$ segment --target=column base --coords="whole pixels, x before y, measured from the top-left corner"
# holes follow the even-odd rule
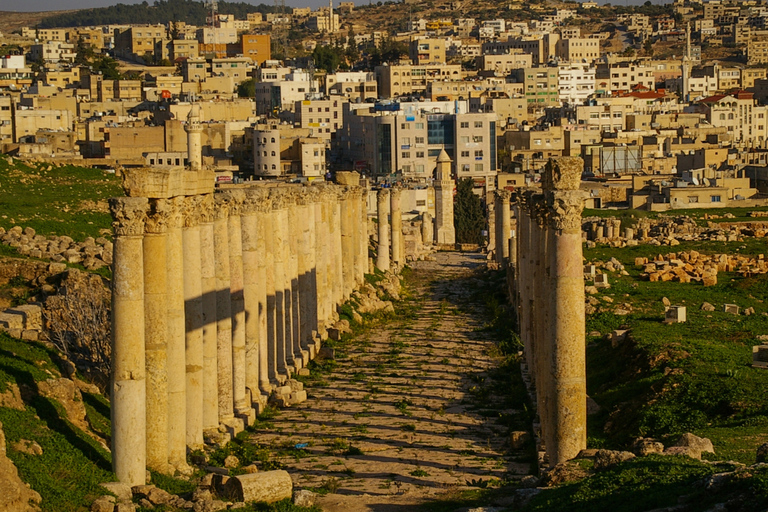
[[[245,427],[251,426],[255,423],[256,415],[256,411],[252,406],[247,408],[236,411],[236,418],[242,420]]]
[[[222,425],[225,427],[225,431],[233,438],[245,429],[245,427],[243,419],[239,417],[234,417],[222,421]]]

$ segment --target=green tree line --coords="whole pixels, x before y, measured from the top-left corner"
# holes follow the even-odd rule
[[[202,1],[192,0],[157,0],[151,5],[146,1],[139,4],[128,5],[120,3],[108,7],[80,10],[70,13],[51,16],[41,21],[40,28],[88,26],[114,24],[164,24],[170,21],[180,21],[196,25],[204,25],[209,12]],[[247,14],[257,12],[264,13],[275,12],[277,7],[263,4],[253,5],[242,2],[231,2],[221,1],[218,5],[218,11],[223,14],[234,15],[236,19],[245,19]],[[291,7],[286,7],[287,13],[292,11]]]

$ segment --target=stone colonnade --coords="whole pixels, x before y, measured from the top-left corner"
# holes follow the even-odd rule
[[[315,356],[330,324],[339,319],[336,310],[364,280],[368,264],[368,238],[364,188],[356,186],[319,185],[233,188],[214,194],[210,172],[143,170],[125,179],[130,196],[109,201],[115,228],[112,312],[112,441],[113,467],[119,481],[132,485],[144,484],[147,467],[164,473],[187,472],[186,452],[202,447],[204,440],[237,433],[253,421],[271,393],[285,391],[287,381]]]
[[[550,467],[573,458],[586,446],[586,390],[585,323],[581,220],[585,194],[578,189],[583,165],[581,158],[569,158],[551,160],[547,165],[541,190],[526,190],[518,194],[516,209],[517,226],[516,255],[509,258],[517,263],[509,266],[515,276],[514,294],[525,358],[535,390],[541,427],[541,435]]]

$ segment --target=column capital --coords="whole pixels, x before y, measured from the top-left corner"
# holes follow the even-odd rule
[[[504,201],[509,202],[509,201],[511,197],[511,191],[504,189],[497,189],[495,192],[498,199],[499,199],[504,202]]]
[[[212,193],[200,196],[200,202],[198,206],[199,210],[199,224],[208,224],[214,222],[215,211],[214,196]]]
[[[166,200],[169,207],[169,213],[167,223],[167,227],[170,229],[183,227],[183,220],[184,196],[176,196]]]
[[[400,199],[401,191],[400,187],[392,187],[390,190],[390,194],[393,199],[398,200]]]
[[[138,236],[143,235],[145,227],[145,223],[148,207],[148,199],[139,197],[118,197],[109,199],[110,211],[114,220],[112,224],[116,236]]]
[[[288,196],[287,190],[284,187],[274,188],[275,189],[270,190],[269,197],[271,200],[271,205],[273,210],[278,210],[286,208],[291,204],[291,200]]]
[[[201,223],[203,215],[201,207],[204,201],[204,196],[198,195],[193,196],[188,196],[184,198],[182,211],[183,215],[183,226],[187,228],[197,226]]]
[[[229,215],[229,209],[228,198],[222,194],[214,194],[214,220],[224,220],[228,219]]]
[[[269,193],[267,190],[259,188],[244,189],[243,206],[243,214],[261,213],[267,211],[271,208],[271,204],[269,201]]]
[[[579,157],[561,157],[559,158],[550,158],[546,165],[542,180],[542,189],[550,191],[559,190],[579,190],[584,165],[583,160]]]
[[[166,232],[171,214],[171,207],[166,199],[149,199],[149,207],[145,224],[145,232],[151,234],[161,234]]]
[[[309,190],[305,188],[300,188],[302,189],[297,189],[294,193],[295,200],[296,204],[302,206],[310,204],[312,202],[312,198]]]
[[[546,218],[550,227],[561,232],[581,232],[582,219],[581,215],[583,210],[586,193],[578,190],[562,190],[548,193],[546,203]]]

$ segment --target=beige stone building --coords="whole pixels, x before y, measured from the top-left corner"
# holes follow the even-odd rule
[[[14,113],[13,119],[14,125],[14,142],[18,142],[27,137],[34,136],[39,130],[60,131],[72,131],[74,124],[74,112],[69,110],[20,109],[17,109]]]
[[[555,48],[556,56],[560,59],[567,62],[576,63],[584,61],[588,63],[592,62],[600,57],[600,40],[593,38],[565,38],[558,41]]]
[[[431,38],[418,38],[410,40],[409,51],[409,56],[413,65],[446,64],[446,43],[445,39]]]
[[[343,126],[343,105],[345,101],[338,97],[330,97],[329,99],[309,100],[296,101],[294,109],[294,124],[302,128],[309,129],[313,135],[326,141],[330,141],[332,135]]]
[[[436,80],[457,80],[462,78],[461,65],[446,65],[422,65],[418,66],[408,65],[389,65],[377,66],[375,70],[378,83],[379,95],[385,98],[391,98],[416,94],[426,94],[428,82]]]
[[[133,61],[144,62],[148,60],[156,62],[162,59],[168,59],[168,40],[166,27],[162,25],[146,25],[114,30],[114,51],[116,56],[122,58]]]
[[[715,127],[724,127],[732,134],[734,141],[747,145],[761,145],[765,143],[768,123],[766,105],[756,105],[753,94],[745,91],[739,91],[731,94],[711,96],[700,101],[697,105],[698,110],[706,115],[708,122]]]

